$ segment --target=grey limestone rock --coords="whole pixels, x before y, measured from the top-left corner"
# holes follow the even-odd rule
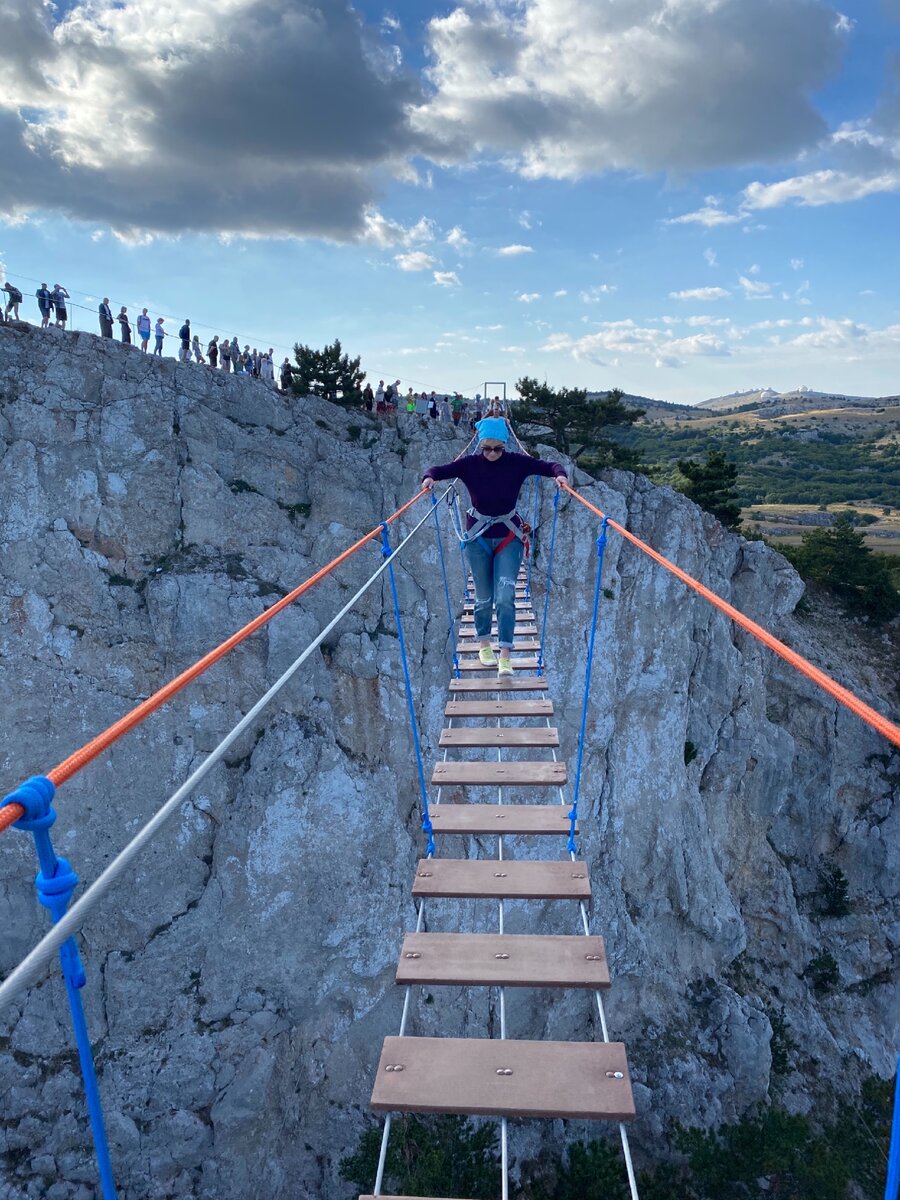
[[[606,1008],[613,1037],[627,1041],[640,1114],[632,1134],[639,1153],[660,1153],[671,1120],[715,1125],[774,1095],[801,1112],[853,1088],[865,1072],[890,1073],[897,1035],[897,947],[900,936],[900,761],[882,740],[618,535],[609,535],[582,788],[583,851],[592,868],[594,929],[606,936],[614,983]],[[418,793],[390,595],[379,580],[86,924],[81,942],[89,978],[84,992],[118,1180],[124,1200],[350,1197],[337,1166],[362,1131],[381,1038],[397,1031],[402,1001],[392,979],[402,933],[415,922],[409,889],[421,847]],[[53,765],[299,583],[415,492],[423,465],[452,458],[464,444],[454,430],[413,421],[391,426],[312,398],[288,401],[257,382],[151,358],[91,335],[0,329],[0,677],[4,789]],[[381,550],[372,543],[59,791],[55,843],[89,882],[377,567]],[[887,713],[892,664],[870,654],[860,633],[792,616],[803,586],[785,559],[729,533],[680,495],[628,473],[577,479],[594,504]],[[0,1032],[0,1198],[78,1200],[96,1194],[90,1146],[61,981],[52,972],[3,1016]],[[597,521],[574,501],[562,501],[546,651],[564,756],[574,768],[594,574]],[[426,762],[435,760],[451,649],[433,531],[429,529],[405,551],[397,578]],[[34,890],[30,839],[15,831],[0,839],[0,972],[11,968],[46,928]],[[525,991],[508,997],[511,1036],[599,1037],[586,996]],[[410,1033],[497,1035],[495,997],[454,988],[412,1005]],[[508,929],[577,932],[576,913],[549,905],[508,905]],[[443,903],[429,908],[428,928],[494,929],[494,905]],[[822,864],[837,865],[849,881],[850,912],[829,918],[815,897]],[[559,1143],[560,1128],[530,1126],[515,1133],[519,1158]],[[806,967],[827,950],[840,979],[829,995],[815,991]],[[543,597],[549,521],[537,535],[535,589]],[[455,598],[461,589],[458,553],[444,528]],[[773,1058],[773,1030],[788,1029],[791,1045]],[[546,852],[511,839],[514,856]]]

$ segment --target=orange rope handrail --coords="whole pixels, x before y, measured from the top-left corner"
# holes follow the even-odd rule
[[[382,535],[380,524],[292,591],[106,729],[47,773],[51,781],[57,786],[68,780],[126,733],[134,728],[243,641],[320,581],[370,541]],[[24,808],[15,802],[0,808],[0,834],[25,814]],[[393,523],[427,492],[424,488],[386,519],[386,524]]]
[[[638,548],[668,570],[792,666],[895,745],[900,746],[900,728],[794,651],[656,551],[565,484],[562,488],[596,515],[607,520],[609,525]]]

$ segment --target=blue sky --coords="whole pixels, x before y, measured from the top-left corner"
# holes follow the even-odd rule
[[[317,346],[338,336],[374,379],[400,377],[407,386],[474,392],[485,382],[535,375],[557,385],[605,387],[686,403],[761,385],[880,395],[900,392],[900,302],[896,285],[900,207],[900,0],[862,0],[843,9],[812,0],[492,0],[481,3],[314,3],[309,0],[196,0],[189,12],[172,0],[95,0],[42,6],[33,0],[7,0],[6,43],[0,50],[0,261],[26,294],[40,282],[62,282],[89,311],[74,310],[78,327],[94,329],[97,298],[158,314],[285,353],[297,339]]]

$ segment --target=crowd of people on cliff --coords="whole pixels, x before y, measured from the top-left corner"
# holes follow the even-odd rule
[[[113,339],[116,323],[122,344],[139,346],[141,351],[162,358],[165,338],[177,339],[177,358],[183,362],[193,362],[226,372],[258,378],[276,387],[276,371],[273,347],[262,351],[245,344],[242,349],[236,336],[230,340],[215,334],[203,349],[199,335],[192,332],[190,319],[186,318],[176,334],[165,330],[165,317],[156,317],[155,324],[145,307],[133,321],[124,304],[114,316],[108,297],[104,297],[98,307],[99,330],[102,337]],[[496,396],[491,402],[477,394],[473,401],[457,392],[452,395],[413,391],[411,386],[403,396],[400,379],[386,385],[382,379],[375,390],[368,382],[359,394],[360,406],[367,412],[392,420],[398,413],[427,422],[431,420],[471,429],[484,417],[506,416],[505,403]],[[41,328],[55,327],[65,330],[69,319],[68,307],[69,293],[63,285],[55,283],[52,289],[42,282],[35,293],[40,315]],[[6,292],[6,305],[0,308],[1,321],[20,320],[19,307],[25,298],[19,288],[7,280],[0,291]],[[290,359],[286,355],[277,372],[277,383],[283,392],[292,391],[293,373]],[[153,350],[148,349],[153,337]]]
[[[475,424],[485,416],[500,417],[506,416],[506,406],[499,396],[489,401],[477,393],[473,401],[465,398],[458,392],[440,395],[435,392],[415,392],[410,386],[404,396],[399,379],[386,385],[382,379],[374,391],[368,382],[362,390],[362,406],[367,412],[391,419],[401,412],[408,418],[417,418],[424,422],[431,420],[474,429]]]
[[[192,332],[190,319],[186,318],[176,335],[165,329],[165,317],[159,317],[153,322],[146,308],[133,320],[126,305],[121,305],[115,317],[107,296],[97,305],[100,336],[112,339],[117,324],[122,344],[139,346],[141,351],[162,358],[165,338],[175,338],[177,342],[177,356],[180,361],[200,363],[226,372],[257,377],[275,386],[276,370],[274,349],[260,350],[246,343],[242,349],[236,337],[229,340],[216,335],[206,344],[205,351],[198,334]],[[65,330],[69,319],[68,307],[69,293],[63,285],[55,283],[52,289],[42,282],[35,292],[42,328],[54,327]],[[5,322],[21,320],[19,308],[24,299],[22,291],[8,280],[0,290],[6,293],[6,304],[0,311],[0,317]],[[291,387],[291,365],[286,356],[278,368],[278,381],[284,391]],[[153,351],[149,349],[152,336],[154,343]]]

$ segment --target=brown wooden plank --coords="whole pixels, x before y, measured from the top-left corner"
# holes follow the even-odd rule
[[[417,897],[540,899],[563,899],[586,900],[590,898],[590,881],[585,863],[560,860],[543,861],[521,860],[464,860],[434,858],[421,860],[418,865],[411,893]]]
[[[432,785],[507,786],[525,787],[530,786],[563,786],[567,781],[567,768],[565,762],[528,761],[479,761],[459,762],[447,761],[434,764],[431,780]]]
[[[515,691],[531,691],[546,690],[548,686],[547,677],[527,676],[523,677],[509,676],[498,677],[495,673],[492,677],[484,678],[458,679],[453,677],[449,682],[449,691],[454,692]]]
[[[513,652],[537,652],[542,648],[539,640],[514,639],[513,646]],[[474,637],[456,645],[456,654],[478,654],[480,646]],[[493,648],[496,655],[500,651],[495,638]]]
[[[514,628],[514,635],[533,635],[537,633],[537,627],[533,624],[525,624],[517,623]],[[476,636],[473,624],[469,624],[460,628],[457,635],[463,638]],[[494,622],[491,635],[496,638],[497,632],[497,626]]]
[[[504,699],[502,700],[450,701],[445,705],[444,715],[452,718],[515,717],[553,716],[553,702],[548,699]]]
[[[408,933],[404,939],[396,974],[397,984],[552,987],[602,989],[610,988],[610,977],[603,939],[598,936],[568,936],[435,933]]]
[[[482,726],[484,727],[443,728],[439,742],[440,747],[460,746],[467,747],[554,747],[559,745],[559,734],[557,728],[547,727],[504,727]]]
[[[430,813],[434,834],[491,835],[569,835],[570,822],[567,816],[568,807],[557,803],[530,805],[516,803],[501,805],[473,803],[449,804],[444,803],[431,806]]]
[[[529,625],[534,626],[536,632],[536,617],[533,611],[521,611],[516,613],[516,623],[514,629],[514,633],[520,632],[520,625]],[[460,636],[465,636],[471,631],[474,637],[474,618],[469,615],[462,617],[459,632]],[[496,636],[498,628],[496,619],[492,619],[491,635]]]
[[[524,600],[516,599],[514,603],[516,608],[519,609],[531,608],[532,604],[530,600]],[[465,601],[463,606],[465,611],[473,611],[475,606],[474,601]]]
[[[635,1118],[635,1111],[624,1044],[452,1038],[387,1037],[384,1042],[370,1106],[377,1111],[423,1112],[619,1121]]]
[[[539,667],[537,658],[532,656],[519,656],[513,655],[511,659],[513,670],[535,670]],[[459,663],[459,669],[466,672],[479,671],[497,671],[497,663],[487,666],[476,659],[474,661],[466,660]]]

